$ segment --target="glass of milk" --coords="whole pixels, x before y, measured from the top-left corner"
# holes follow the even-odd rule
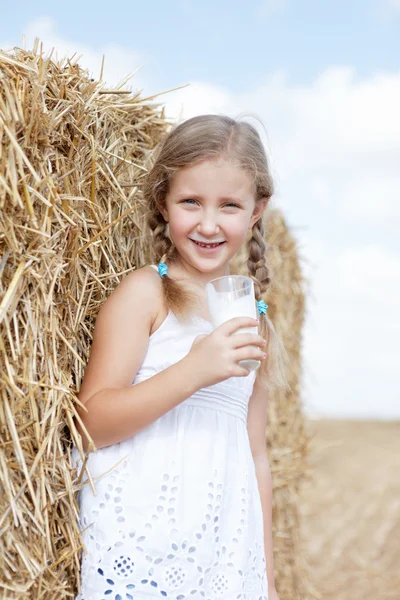
[[[214,329],[232,318],[246,316],[257,319],[257,313],[253,280],[249,277],[237,275],[230,275],[217,278],[206,284],[206,290],[208,306]],[[256,360],[243,360],[238,363],[249,371],[257,370],[260,366],[260,361]],[[258,326],[253,327],[246,327],[238,329],[235,333],[258,333]]]

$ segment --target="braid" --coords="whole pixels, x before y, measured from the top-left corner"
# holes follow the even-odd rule
[[[256,300],[260,300],[261,298],[268,288],[271,281],[268,268],[266,264],[266,260],[265,255],[266,247],[264,239],[264,228],[262,218],[261,218],[253,225],[252,232],[252,236],[248,242],[247,246],[248,250],[248,259],[247,263],[249,275],[254,282],[255,294]]]
[[[150,211],[147,219],[148,225],[153,234],[153,252],[156,262],[165,262],[172,252],[174,247],[172,242],[167,235],[167,224],[159,210]]]
[[[166,274],[161,277],[162,287],[162,291],[165,305],[175,313],[177,317],[181,318],[183,322],[190,316],[190,310],[197,310],[198,299],[196,295],[183,287],[175,280]],[[152,205],[147,215],[147,223],[152,233],[152,239],[153,257],[156,263],[165,263],[170,259],[174,258],[176,249],[168,234],[168,224],[164,219],[157,207]]]
[[[275,387],[282,387],[290,389],[287,381],[288,355],[284,346],[281,340],[276,333],[274,325],[266,314],[260,320],[259,329],[259,333],[267,342],[265,349],[267,356],[266,360],[262,362],[257,374],[266,390],[271,390]],[[254,283],[256,301],[259,301],[267,290],[271,282],[270,272],[266,264],[266,245],[264,239],[264,229],[262,217],[253,225],[252,232],[252,236],[248,242],[247,246],[249,255],[247,263],[249,274]]]

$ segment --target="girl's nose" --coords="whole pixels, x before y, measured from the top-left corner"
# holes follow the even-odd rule
[[[218,232],[219,228],[218,220],[215,215],[209,214],[204,213],[198,225],[198,231],[207,237]]]

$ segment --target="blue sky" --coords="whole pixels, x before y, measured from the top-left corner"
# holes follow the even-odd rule
[[[138,48],[146,63],[146,72],[163,87],[173,86],[195,79],[206,79],[211,82],[229,86],[234,91],[254,84],[271,72],[284,69],[292,82],[308,83],[329,64],[353,65],[359,77],[381,70],[398,68],[400,51],[400,10],[388,0],[313,1],[253,0],[245,2],[222,0],[179,0],[143,2],[122,1],[115,3],[72,0],[66,3],[42,2],[18,2],[14,11],[10,4],[8,16],[2,19],[0,25],[0,39],[18,39],[24,26],[41,16],[54,17],[60,36],[74,38],[99,49],[106,43]]]
[[[400,0],[337,1],[265,0],[242,2],[185,0],[173,1],[98,3],[71,1],[67,3],[42,2],[10,4],[0,23],[0,49],[22,44],[23,34],[29,48],[37,35],[44,43],[45,50],[56,49],[60,56],[82,54],[79,62],[97,77],[103,53],[106,59],[105,79],[111,86],[141,66],[129,85],[148,95],[190,83],[186,88],[160,97],[171,117],[180,119],[204,112],[255,115],[265,124],[267,135],[259,129],[269,152],[276,188],[272,204],[280,209],[298,242],[310,284],[303,347],[303,399],[309,415],[356,418],[400,419],[400,340],[400,265]]]

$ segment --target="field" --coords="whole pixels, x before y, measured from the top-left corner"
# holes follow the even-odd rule
[[[303,489],[300,507],[303,524],[303,539],[313,584],[323,600],[400,600],[400,422],[373,422],[320,420],[307,422],[313,437],[310,461],[312,480],[306,483]]]

